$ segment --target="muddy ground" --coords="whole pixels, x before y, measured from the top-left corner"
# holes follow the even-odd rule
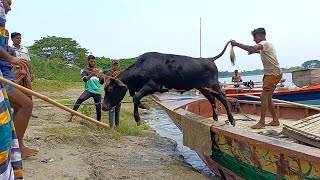
[[[179,154],[175,151],[176,143],[169,139],[161,137],[151,129],[144,130],[146,135],[141,137],[131,136],[124,136],[117,139],[110,137],[110,130],[104,130],[84,121],[79,118],[74,119],[72,122],[68,122],[69,113],[52,106],[43,107],[43,102],[38,99],[34,99],[35,106],[33,113],[40,117],[31,119],[28,128],[25,139],[27,145],[39,150],[39,155],[23,161],[25,179],[39,180],[46,179],[71,179],[78,180],[82,179],[86,180],[93,179],[101,180],[106,179],[193,179],[200,180],[209,178],[197,172],[189,165],[185,163]],[[82,93],[83,89],[71,89],[63,92],[43,93],[49,97],[66,98],[70,101],[73,101]],[[40,162],[46,159],[52,159],[55,161],[47,163]],[[121,107],[130,109],[133,104],[128,104]],[[106,117],[103,117],[103,121],[106,121]]]

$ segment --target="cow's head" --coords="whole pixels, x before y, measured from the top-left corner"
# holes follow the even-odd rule
[[[119,80],[118,79],[110,78],[104,88],[105,92],[104,100],[103,101],[102,110],[107,111],[109,111],[112,107],[116,106],[119,102],[121,102],[125,95],[127,91],[128,90],[126,85]]]

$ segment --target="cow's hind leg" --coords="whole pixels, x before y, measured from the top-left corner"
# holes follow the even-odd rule
[[[198,89],[209,101],[212,107],[213,115],[213,119],[216,121],[218,121],[218,116],[216,112],[216,106],[215,97],[212,93],[211,94],[209,90],[202,88],[198,88]]]
[[[219,84],[215,85],[211,88],[215,91],[219,93],[218,94],[214,94],[218,100],[222,103],[226,110],[228,117],[229,122],[234,126],[235,126],[235,121],[228,105],[227,99],[226,96],[221,90],[220,86],[218,85]]]
[[[152,94],[157,91],[156,88],[157,87],[155,82],[151,81],[150,81],[144,85],[139,91],[135,93],[133,97],[134,109],[134,118],[138,126],[141,125],[140,116],[139,117],[138,106],[139,108],[140,101],[143,97],[147,95]]]

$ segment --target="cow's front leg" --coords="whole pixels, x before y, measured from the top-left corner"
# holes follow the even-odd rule
[[[133,112],[134,118],[138,126],[141,125],[140,116],[139,117],[138,106],[139,108],[140,101],[143,97],[147,95],[152,94],[157,91],[157,87],[155,82],[151,81],[150,81],[142,87],[139,92],[135,93],[133,97],[134,109],[134,114]]]
[[[232,114],[231,113],[230,108],[229,108],[226,96],[221,90],[219,85],[215,85],[214,84],[213,89],[219,93],[215,95],[216,97],[222,104],[224,106],[227,113],[229,122],[231,123],[231,125],[235,126],[235,121]]]

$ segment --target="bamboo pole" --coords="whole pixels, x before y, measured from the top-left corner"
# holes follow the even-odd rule
[[[72,113],[70,114],[78,116],[86,120],[96,124],[96,125],[101,126],[105,128],[109,128],[109,125],[106,124],[98,121],[92,118],[82,114],[67,107],[53,100],[48,97],[36,92],[19,85],[2,77],[0,77],[0,82],[4,83],[18,89],[27,94],[38,97],[38,98],[43,100],[49,103],[66,111]]]
[[[315,110],[320,111],[320,108],[318,107],[314,107],[316,106],[302,104],[288,101],[276,99],[271,99],[276,102],[288,104],[297,106],[311,109]],[[244,94],[244,96],[257,99],[261,99],[260,97],[247,94]]]

